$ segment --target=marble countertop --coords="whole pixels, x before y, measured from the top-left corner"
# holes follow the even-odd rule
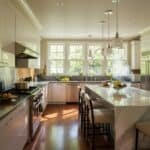
[[[103,81],[48,81],[46,82],[53,83],[101,83]]]
[[[36,86],[41,87],[45,86],[49,84],[49,81],[42,81],[32,82],[33,81],[29,82],[29,86]]]
[[[150,91],[147,91],[140,89],[132,87],[126,87],[122,89],[119,90],[119,91],[111,87],[103,87],[99,85],[91,85],[87,84],[86,87],[88,89],[95,94],[100,97],[108,103],[114,107],[132,106],[150,106]]]

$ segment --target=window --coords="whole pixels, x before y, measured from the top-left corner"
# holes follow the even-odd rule
[[[81,44],[70,44],[69,47],[69,54],[68,58],[69,56],[69,62],[68,60],[69,64],[68,73],[72,75],[80,75],[78,74],[83,73],[83,62],[84,58],[83,49],[83,45]]]
[[[100,75],[101,71],[101,63],[103,59],[103,57],[101,51],[102,51],[101,49],[101,45],[97,45],[96,44],[92,45],[89,45],[88,48],[88,58],[87,56],[88,60],[88,74],[91,75]]]
[[[48,45],[48,63],[47,67],[48,65],[47,71],[48,69],[48,73],[55,74],[63,74],[64,72],[64,58],[65,60],[64,53],[64,44],[60,43],[54,43],[56,44],[50,43]]]
[[[112,49],[112,54],[106,57],[103,54],[102,47],[102,43],[80,43],[60,42],[48,42],[47,59],[47,73],[48,75],[52,74],[59,75],[78,75],[82,73],[82,74],[87,75],[102,75],[106,73],[108,74],[106,75],[116,75],[114,76],[127,75],[128,72],[129,74],[129,67],[127,61],[128,61],[127,56],[127,43],[125,43],[124,48],[125,49]]]
[[[127,64],[127,49],[125,48],[121,49],[112,49],[112,53],[108,58],[108,75],[111,74],[114,76],[124,76],[129,74],[129,66]]]

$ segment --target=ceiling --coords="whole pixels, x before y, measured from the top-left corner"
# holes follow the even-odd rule
[[[42,25],[43,27],[40,35],[44,38],[86,38],[90,37],[95,38],[101,38],[101,28],[98,22],[102,20],[107,20],[106,16],[104,15],[104,11],[108,9],[114,10],[114,5],[111,0],[26,0],[26,1]],[[139,32],[150,26],[150,20],[149,18],[150,14],[150,10],[149,8],[150,4],[150,0],[120,0],[119,7],[119,28],[120,36],[125,38],[137,36]],[[111,18],[111,37],[114,37],[115,33],[115,12]],[[105,25],[105,35],[107,38],[107,28]],[[63,2],[63,6],[58,5],[58,2]]]

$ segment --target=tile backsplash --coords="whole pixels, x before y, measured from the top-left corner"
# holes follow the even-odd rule
[[[31,77],[32,77],[33,80],[34,76],[34,69],[24,68],[17,68],[16,71],[16,80],[18,80],[22,78]]]

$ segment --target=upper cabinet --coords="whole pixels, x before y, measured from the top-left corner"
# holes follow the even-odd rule
[[[32,68],[40,68],[40,32],[39,30],[34,24],[31,20],[31,18],[25,12],[22,8],[17,6],[18,5],[17,2],[19,3],[19,1],[13,0],[0,0],[0,51],[1,49],[0,56],[0,64],[2,64],[1,62],[5,61],[5,66],[14,67],[15,67],[15,42],[21,43],[22,44],[30,48],[39,53],[39,55],[38,59],[34,59],[29,60],[29,67]]]
[[[31,68],[40,68],[40,34],[39,29],[34,26],[30,18],[28,18],[26,14],[22,11],[20,10],[16,10],[16,42],[17,42],[31,49],[39,54],[38,58],[36,59],[29,59],[28,62],[28,67]],[[22,13],[19,12],[21,11]]]
[[[139,40],[135,40],[131,42],[131,58],[132,56],[131,61],[131,69],[134,70],[140,70],[140,41]]]
[[[150,31],[148,31],[144,33],[141,35],[141,73],[144,75],[150,75]]]
[[[14,47],[15,27],[15,13],[8,1],[9,0],[1,0],[0,3],[0,65],[1,67],[5,66],[9,66],[13,67],[15,66],[15,62]]]

